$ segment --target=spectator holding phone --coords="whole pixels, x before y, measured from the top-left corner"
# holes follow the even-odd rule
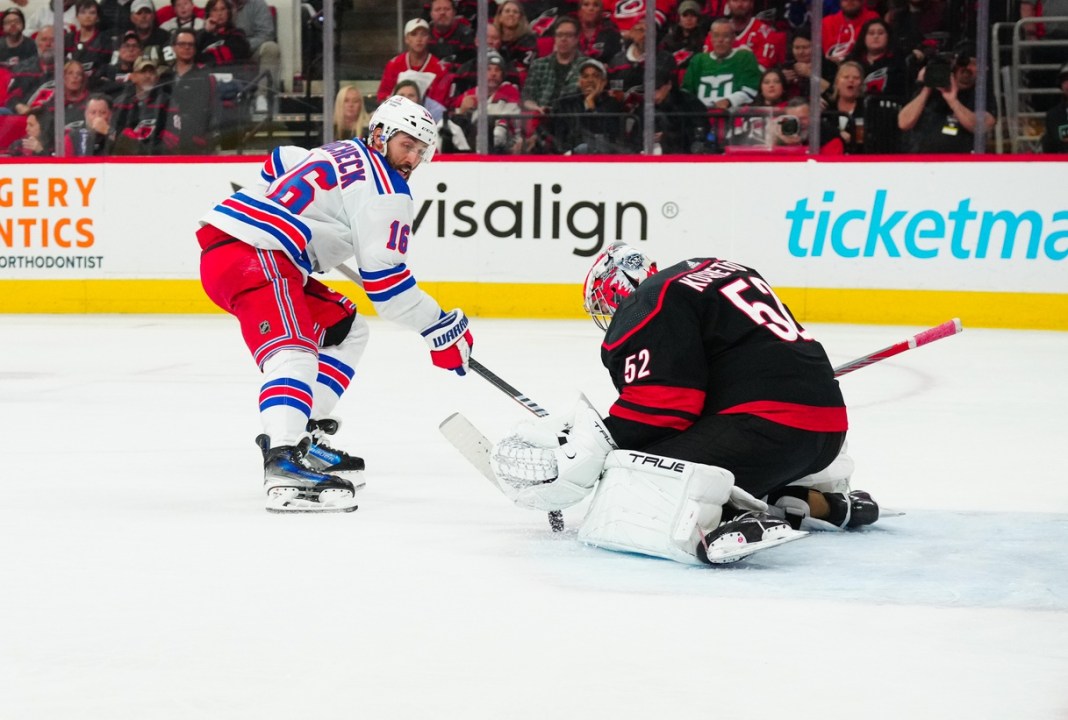
[[[984,126],[979,129],[975,105],[975,89],[977,64],[974,45],[964,43],[959,46],[953,62],[938,56],[929,61],[916,78],[921,86],[911,101],[899,110],[897,127],[907,132],[906,145],[909,152],[937,154],[971,153],[974,142],[974,134],[978,131],[985,135],[995,124],[991,99],[988,95]]]

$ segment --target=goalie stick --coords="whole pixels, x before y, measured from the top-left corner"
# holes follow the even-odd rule
[[[485,442],[485,438],[464,418],[457,413],[442,422],[439,428],[446,437],[476,468],[506,495],[511,496],[504,486],[497,482],[487,462],[476,461],[476,457],[482,457],[483,453],[477,452],[479,442],[475,436]],[[545,417],[550,413],[512,386],[472,357],[467,361],[470,369],[510,397],[526,409],[538,417]],[[547,514],[552,532],[560,532],[564,530],[564,521],[561,511],[552,511]],[[359,274],[344,264],[339,264],[336,269],[342,274],[362,288],[363,282]],[[466,428],[460,427],[453,436],[446,432],[446,425],[454,418],[458,418],[457,427],[466,422]],[[488,457],[488,449],[484,456]]]
[[[834,369],[834,374],[836,378],[851,372],[904,352],[959,333],[963,330],[962,323],[958,317],[928,329],[890,346],[843,364]]]

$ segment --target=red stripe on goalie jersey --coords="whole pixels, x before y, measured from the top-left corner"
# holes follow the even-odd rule
[[[700,416],[705,400],[705,392],[696,389],[656,385],[628,385],[623,388],[620,397],[610,409],[609,414],[617,418],[654,426],[682,430],[688,429]]]
[[[677,279],[703,269],[712,264],[711,260],[702,263],[693,268],[688,268],[667,280],[663,285],[659,295],[655,308],[642,321],[638,323],[622,336],[615,342],[611,344],[607,342],[602,343],[602,349],[610,351],[616,349],[624,343],[637,332],[647,325],[662,309],[665,295],[670,285]]]
[[[757,416],[779,424],[799,429],[818,432],[844,432],[848,430],[847,412],[845,407],[822,407],[775,401],[753,401],[722,410],[717,414],[748,414]]]

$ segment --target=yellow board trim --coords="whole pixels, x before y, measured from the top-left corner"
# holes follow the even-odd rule
[[[777,288],[778,293],[802,322],[917,325],[933,325],[958,316],[966,327],[1068,330],[1068,294],[1045,294],[943,291],[803,288]],[[0,280],[0,314],[64,313],[179,314],[221,312],[205,296],[198,280]],[[528,284],[427,282],[420,284],[446,308],[462,307],[470,316],[557,319],[582,318],[580,284]],[[374,310],[364,294],[351,282],[340,280],[329,283],[355,300],[361,312],[371,315]]]

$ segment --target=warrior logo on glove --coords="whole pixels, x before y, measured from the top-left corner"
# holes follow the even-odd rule
[[[443,314],[437,321],[420,332],[430,347],[432,361],[435,366],[456,372],[459,376],[465,375],[469,362],[473,342],[473,338],[469,329],[469,321],[461,309],[456,309]]]

